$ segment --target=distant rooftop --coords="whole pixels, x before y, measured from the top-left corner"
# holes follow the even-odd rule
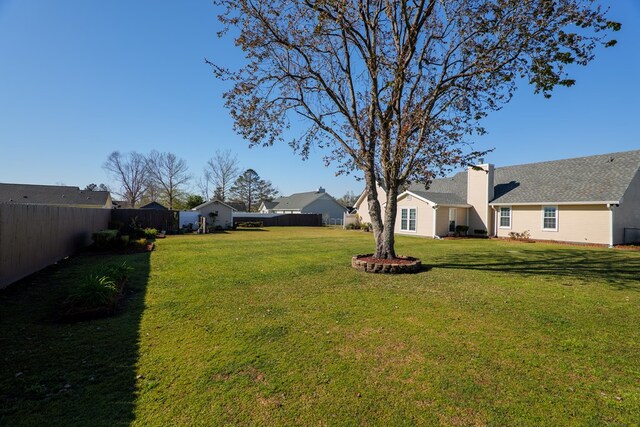
[[[110,207],[110,193],[107,191],[96,191],[82,190],[78,187],[68,186],[38,185],[26,184],[0,183],[0,203],[15,204],[56,205]]]

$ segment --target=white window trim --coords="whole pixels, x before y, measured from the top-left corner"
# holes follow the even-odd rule
[[[543,232],[556,232],[558,231],[559,223],[559,213],[558,206],[552,205],[544,205],[546,206],[542,206],[541,213],[542,220],[542,224],[541,227]],[[544,222],[545,216],[544,217],[545,208],[554,208],[555,210],[555,228],[545,228]]]
[[[399,224],[400,222],[400,232],[407,233],[417,233],[417,226],[418,222],[417,221],[418,217],[417,212],[417,207],[406,207],[402,206],[404,207],[400,207],[400,218]],[[410,217],[410,211],[411,209],[415,210],[415,230],[410,230],[408,227],[409,227]],[[402,210],[406,208],[407,212],[407,229],[402,229]]]
[[[512,229],[512,217],[513,211],[512,206],[499,206],[497,210],[498,216],[498,223],[499,229]],[[502,208],[508,208],[509,210],[509,226],[504,226],[500,225],[501,223],[501,217],[502,219],[501,212]]]

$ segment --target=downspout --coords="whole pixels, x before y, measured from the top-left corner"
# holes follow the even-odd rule
[[[466,208],[466,226],[470,228],[470,208]],[[467,232],[467,235],[471,234],[470,233],[469,229]]]
[[[610,239],[609,248],[613,248],[614,246],[614,237],[613,216],[613,208],[619,206],[618,204],[607,203],[607,208],[609,209],[610,215],[609,228],[610,226],[609,239]]]
[[[493,228],[493,237],[497,238],[498,236],[498,209],[496,206],[492,206],[493,212],[494,227]]]
[[[437,211],[439,207],[436,203],[432,206],[433,210],[433,223],[432,230],[433,238],[436,239],[441,240],[441,237],[437,236],[436,232],[437,212]]]

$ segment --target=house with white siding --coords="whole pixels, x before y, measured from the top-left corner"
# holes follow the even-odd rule
[[[640,150],[496,168],[493,164],[477,165],[450,177],[433,180],[427,188],[422,184],[413,184],[398,196],[398,214],[395,226],[395,233],[431,237],[446,236],[453,233],[457,225],[469,226],[468,234],[508,237],[510,232],[529,232],[532,239],[613,245],[640,240]],[[356,202],[356,209],[363,222],[370,222],[365,193]],[[379,187],[379,199],[383,208],[386,198],[385,188]]]
[[[217,227],[221,227],[225,229],[233,228],[233,213],[235,209],[229,205],[219,200],[211,200],[193,208],[192,211],[196,212],[201,216],[206,218],[208,226]]]

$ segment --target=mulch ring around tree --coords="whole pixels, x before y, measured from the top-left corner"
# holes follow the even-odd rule
[[[397,274],[410,273],[416,273],[422,270],[421,260],[416,258],[399,256],[393,259],[385,259],[373,257],[373,254],[362,254],[352,257],[352,267],[358,270],[370,273]]]

